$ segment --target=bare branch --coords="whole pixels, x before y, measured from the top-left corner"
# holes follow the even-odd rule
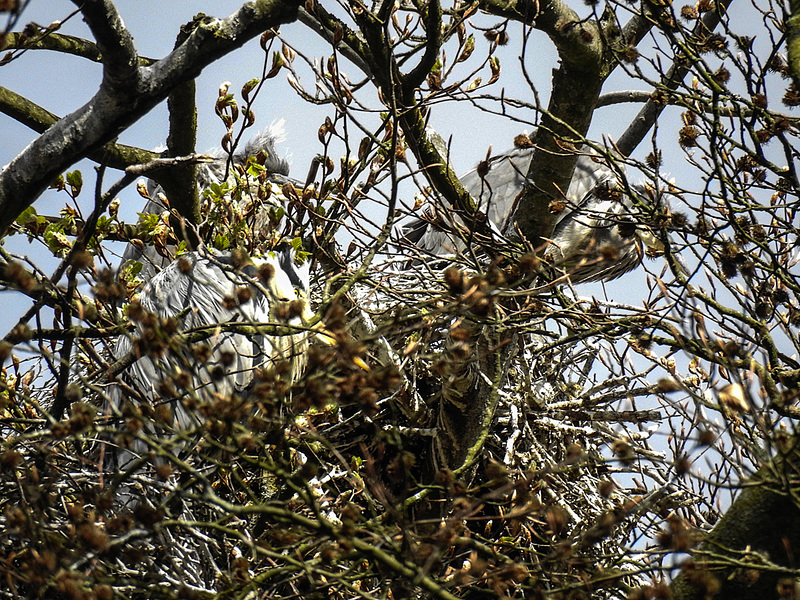
[[[418,65],[402,77],[403,95],[407,101],[411,98],[415,90],[419,87],[429,74],[439,56],[441,45],[443,41],[442,30],[442,10],[441,3],[437,0],[426,3],[426,10],[425,19],[427,36],[424,54]]]
[[[94,62],[101,62],[101,54],[96,44],[88,40],[74,36],[52,32],[48,30],[37,29],[32,40],[29,33],[23,34],[11,32],[7,36],[7,47],[19,50],[50,50],[81,57]]]
[[[170,94],[167,101],[170,122],[167,146],[169,155],[175,157],[195,153],[197,133],[197,118],[195,81],[191,80],[178,85]],[[199,194],[197,184],[197,165],[190,163],[171,170],[169,178],[163,178],[163,186],[167,196],[170,200],[170,206],[191,223],[198,224],[201,220]],[[185,42],[191,31],[191,26],[182,29],[176,40],[176,48]]]
[[[306,8],[300,8],[298,12],[298,20],[336,47],[343,56],[353,63],[366,75],[372,79],[372,72],[367,60],[368,52],[362,41],[357,39],[357,34],[315,2],[312,15]],[[340,31],[342,39],[337,46],[335,31]]]
[[[641,110],[628,128],[617,141],[616,146],[623,155],[629,156],[643,140],[667,105],[661,98],[655,99],[651,98]],[[692,62],[679,58],[673,64],[665,75],[662,81],[662,90],[668,94],[676,90],[692,67]],[[732,0],[722,0],[716,4],[717,10],[707,12],[697,24],[694,30],[695,34],[707,31],[713,31],[719,23],[722,15],[726,11]]]
[[[42,133],[54,124],[59,121],[60,117],[12,91],[0,86],[0,111],[37,132]],[[99,164],[103,164],[116,169],[124,169],[129,166],[153,160],[159,157],[157,153],[127,145],[115,143],[108,143],[98,150],[93,151],[87,154],[87,158]]]
[[[104,67],[104,86],[120,92],[137,88],[139,84],[138,55],[132,37],[125,27],[113,3],[109,0],[74,0],[95,38]]]

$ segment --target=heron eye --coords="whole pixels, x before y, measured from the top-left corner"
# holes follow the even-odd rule
[[[632,237],[636,234],[637,230],[635,223],[631,221],[626,220],[622,221],[618,224],[618,230],[620,235],[623,239],[627,239]]]

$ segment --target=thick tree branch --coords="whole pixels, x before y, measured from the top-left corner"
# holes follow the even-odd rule
[[[550,103],[533,140],[536,147],[527,174],[529,185],[522,195],[510,220],[508,233],[513,234],[515,226],[526,239],[536,245],[542,237],[549,237],[556,215],[548,208],[552,200],[561,198],[568,188],[578,159],[578,153],[569,150],[569,144],[579,145],[588,130],[596,103],[602,88],[603,78],[596,73],[588,72],[579,73],[564,65],[553,74],[553,87]],[[570,141],[565,146],[561,140]]]
[[[168,154],[173,157],[190,155],[195,152],[197,131],[196,88],[194,80],[189,80],[176,87],[169,96],[167,103],[169,114],[169,135],[167,141]],[[197,164],[187,163],[167,171],[162,184],[170,201],[170,206],[191,223],[198,224],[201,220],[199,195],[197,183]],[[182,28],[176,40],[176,48],[185,42],[195,23]]]
[[[510,359],[517,350],[516,334],[495,323],[489,325],[470,323],[464,325],[474,337],[474,355],[462,362],[449,356],[453,370],[443,385],[442,401],[438,419],[439,430],[436,440],[436,453],[439,466],[448,468],[457,475],[468,479],[469,471],[480,458],[494,419],[500,391],[507,375]]]
[[[439,0],[434,0],[427,3],[427,11],[424,16],[427,39],[423,56],[418,65],[409,71],[403,78],[403,94],[406,100],[413,97],[413,93],[426,79],[438,58],[443,40],[442,31],[442,8]]]
[[[101,54],[96,44],[88,40],[74,36],[52,32],[45,30],[35,30],[33,40],[27,28],[25,34],[11,32],[7,36],[7,47],[20,50],[51,50],[80,57],[95,62],[101,62]]]
[[[758,600],[775,597],[779,581],[789,573],[796,573],[796,553],[800,545],[800,509],[797,502],[797,495],[800,485],[798,474],[800,467],[800,443],[794,438],[785,442],[786,450],[758,471],[697,550],[692,552],[691,567],[685,563],[681,574],[676,578],[671,587],[673,600],[697,600],[711,596],[741,600]],[[780,568],[766,568],[765,561],[787,568],[787,574],[782,574]],[[748,565],[757,573],[757,577],[744,577]]]
[[[368,49],[353,31],[338,19],[326,11],[321,6],[313,4],[313,13],[304,8],[298,10],[298,20],[308,27],[334,46],[341,54],[360,69],[366,75],[371,79],[373,78],[372,71],[368,63]],[[340,34],[342,41],[337,41]]]
[[[553,87],[548,108],[534,138],[535,149],[527,174],[530,184],[518,202],[515,210],[507,225],[507,233],[512,234],[517,230],[532,243],[537,244],[540,239],[550,235],[555,217],[549,209],[550,201],[560,197],[568,187],[578,158],[577,153],[565,152],[562,139],[578,144],[588,130],[603,83],[614,64],[608,57],[608,51],[604,43],[614,32],[601,32],[599,22],[592,20],[583,20],[566,4],[558,0],[536,5],[521,0],[510,4],[491,1],[484,3],[488,10],[518,19],[528,17],[531,25],[547,34],[558,50],[562,66],[553,74]]]
[[[12,32],[7,34],[7,47],[18,50],[49,50],[71,55],[100,63],[102,59],[102,55],[97,45],[93,42],[79,37],[55,32],[38,28],[34,25],[27,25],[25,33],[18,33]],[[152,64],[155,60],[151,58],[138,56],[139,66]],[[33,28],[30,33],[28,28]]]
[[[42,133],[54,124],[59,121],[60,117],[18,94],[0,86],[0,111],[38,133]],[[97,163],[113,168],[123,170],[130,166],[147,162],[159,158],[158,154],[153,152],[127,145],[114,143],[108,143],[101,148],[88,154],[87,158]]]
[[[104,84],[112,88],[120,87],[120,91],[133,89],[137,88],[139,74],[138,67],[138,55],[132,37],[125,27],[123,22],[114,5],[110,0],[72,0],[75,5],[80,9],[85,21],[94,35],[104,68],[103,76]]]
[[[446,157],[441,154],[427,134],[426,122],[421,109],[414,100],[414,94],[420,80],[422,67],[432,65],[438,55],[440,36],[430,41],[419,66],[420,71],[413,68],[410,75],[401,74],[388,46],[382,23],[371,13],[367,11],[356,18],[369,50],[361,53],[369,63],[377,84],[398,118],[408,144],[430,184],[450,204],[467,215],[474,215],[477,209],[474,201],[465,189]],[[426,31],[441,31],[442,11],[429,7],[426,23]]]
[[[170,95],[168,99],[170,130],[167,142],[169,156],[182,156],[194,153],[196,142],[197,118],[195,99],[195,82],[190,80],[177,87]],[[182,216],[195,225],[201,221],[199,194],[197,186],[197,165],[187,164],[169,170],[161,181],[171,205]]]
[[[648,32],[652,29],[654,22],[651,15],[650,7],[646,3],[642,3],[641,12],[636,12],[631,18],[623,27],[622,36],[626,43],[633,47],[637,46]]]
[[[501,0],[483,0],[480,7],[488,12],[528,24],[548,35],[558,51],[561,60],[576,66],[582,65],[586,70],[593,64],[599,68],[601,39],[591,33],[597,33],[597,23],[592,20],[584,20],[567,4],[560,0],[552,0],[542,3],[529,0],[519,0],[508,2]],[[587,40],[587,31],[591,37]]]
[[[647,91],[630,90],[624,91],[615,91],[602,94],[598,99],[597,108],[626,103],[644,103],[652,98],[652,93]]]
[[[421,109],[417,107],[410,107],[403,110],[400,122],[405,138],[433,189],[443,196],[445,200],[471,222],[475,219],[477,208],[475,201],[465,189],[449,161],[442,154],[428,134],[424,118]],[[491,233],[486,230],[487,239],[491,239]],[[479,222],[475,222],[478,229],[482,229]]]
[[[205,66],[237,48],[264,30],[296,19],[299,1],[261,0],[246,4],[229,18],[210,21],[199,26],[179,48],[151,66],[138,68],[135,85],[130,89],[120,84],[116,75],[108,75],[92,100],[51,127],[17,156],[0,174],[0,232],[4,232],[19,214],[34,202],[56,176],[78,160],[111,140],[119,133],[165,99],[174,87],[197,76]],[[114,65],[124,61],[121,51],[106,64]],[[106,32],[103,36],[105,44],[114,37]],[[131,73],[131,67],[126,65],[122,71]],[[108,85],[109,80],[118,81],[113,85]]]
[[[550,102],[534,140],[536,147],[528,173],[529,187],[518,203],[515,213],[507,225],[509,235],[519,231],[531,242],[536,243],[551,233],[554,217],[548,209],[550,201],[559,197],[568,188],[577,159],[577,154],[566,152],[560,140],[579,142],[586,133],[604,81],[618,62],[603,45],[603,40],[613,46],[616,38],[627,44],[637,44],[653,25],[646,15],[635,17],[627,24],[620,39],[615,23],[609,23],[601,29],[596,21],[583,21],[565,4],[558,0],[536,5],[526,0],[508,3],[497,0],[484,0],[481,6],[489,12],[528,22],[549,36],[558,50],[562,65],[554,74]],[[647,134],[665,105],[651,99],[616,145],[623,154],[629,155]],[[696,31],[712,31],[731,1],[719,2],[718,11],[708,12],[698,23]],[[676,63],[664,79],[668,90],[675,90],[690,68]]]
[[[790,16],[786,19],[787,37],[788,63],[789,68],[792,79],[796,87],[800,90],[800,0],[789,0],[790,12]]]
[[[20,95],[6,88],[0,86],[0,111],[33,130],[39,133],[43,132],[48,128],[59,120],[58,116]]]

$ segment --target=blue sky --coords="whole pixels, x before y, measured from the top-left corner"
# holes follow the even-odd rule
[[[30,51],[0,69],[0,83],[62,116],[80,107],[94,95],[101,77],[101,66],[82,59],[46,51]],[[514,135],[532,127],[479,111],[467,102],[451,102],[433,107],[431,122],[445,140],[451,140],[451,158],[459,174],[470,170],[485,157],[490,146],[495,154],[511,147]],[[317,106],[303,102],[286,82],[285,72],[268,81],[254,105],[259,128],[276,119],[285,119],[287,139],[279,149],[291,157],[293,176],[304,179],[312,158],[323,149],[317,138],[318,126],[334,111],[330,105]],[[178,28],[200,12],[219,17],[227,16],[242,4],[238,0],[153,2],[149,0],[119,0],[116,5],[141,55],[159,59],[171,51]],[[227,80],[238,97],[242,84],[261,74],[265,54],[255,40],[208,67],[197,79],[198,129],[198,152],[218,146],[225,130],[213,111],[219,85]],[[92,39],[73,3],[66,0],[32,0],[21,18],[20,25],[33,21],[42,26],[61,20],[63,32]],[[498,51],[503,69],[501,80],[488,91],[497,95],[505,87],[505,96],[532,102],[532,94],[523,78],[518,58],[523,42],[521,26],[509,27],[510,43]],[[552,44],[542,33],[533,32],[528,41],[526,68],[538,90],[542,104],[547,104],[551,72],[558,59]],[[119,142],[151,149],[164,144],[167,133],[167,114],[165,102],[120,135]],[[668,109],[661,120],[660,136],[665,152],[665,170],[683,182],[698,174],[684,174],[686,159],[673,140],[680,123],[678,109]],[[640,269],[603,288],[598,284],[583,285],[579,291],[627,302],[638,302],[649,291],[644,271]],[[640,107],[635,104],[598,109],[589,135],[595,139],[620,136]],[[282,27],[282,35],[310,60],[320,56],[323,61],[332,53],[330,47],[311,31],[298,23]],[[0,165],[6,164],[36,136],[33,132],[0,114],[0,128],[5,142],[0,147]],[[7,331],[31,301],[8,291],[2,295],[6,308],[0,316],[0,329]],[[7,248],[43,264],[56,265],[45,249],[16,236],[7,240]],[[131,186],[120,195],[122,217],[133,222],[143,201]],[[65,194],[48,191],[34,205],[41,214],[55,214],[68,201]],[[85,160],[75,166],[83,172],[85,188],[80,200],[86,212],[91,208],[95,165]],[[632,83],[622,70],[617,70],[605,89],[642,89],[641,83]],[[313,91],[315,80],[299,55],[295,61],[303,84]],[[401,200],[408,205],[414,204],[414,188],[405,187]],[[340,67],[355,82],[361,75],[354,66]],[[373,129],[379,121],[377,114],[359,116]],[[485,49],[485,42],[478,31],[475,58]],[[106,188],[119,176],[115,171],[107,171],[105,182]],[[365,96],[374,108],[381,108],[372,90]],[[380,208],[365,209],[371,218],[380,221]],[[646,262],[648,269],[661,270],[662,261]],[[500,20],[481,16],[482,25],[498,24]],[[642,42],[642,53],[648,55],[652,40]],[[586,11],[584,3],[576,3],[576,9]],[[638,154],[641,159],[648,149],[644,148]],[[523,118],[532,119],[530,114],[519,113]]]

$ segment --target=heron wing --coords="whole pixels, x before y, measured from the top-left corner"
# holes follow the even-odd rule
[[[487,215],[492,225],[500,231],[505,231],[517,198],[525,186],[527,172],[534,152],[533,148],[516,148],[490,159],[490,169],[482,178],[475,168],[461,177],[462,184],[477,202],[480,211]],[[437,206],[431,211],[437,218],[419,218],[409,221],[401,230],[401,238],[431,254],[439,256],[458,253],[464,250],[465,246],[461,239],[449,232],[456,218],[457,224],[469,230],[471,226],[458,217],[453,217],[453,211],[445,207]],[[579,158],[566,196],[573,209],[567,209],[556,218],[556,224],[574,209],[598,183],[614,175],[614,171],[602,162],[598,162],[589,147],[585,145]],[[429,222],[438,219],[443,222],[444,227],[437,228]]]
[[[140,294],[140,303],[144,309],[163,319],[181,315],[180,329],[184,331],[222,323],[239,322],[249,324],[270,322],[270,300],[264,292],[254,286],[251,299],[231,309],[226,308],[226,302],[236,297],[236,287],[251,285],[241,275],[225,267],[225,261],[201,257],[195,253],[189,253],[171,264],[153,278]],[[228,331],[217,331],[201,343],[209,344],[208,360],[201,365],[190,347],[168,350],[162,357],[143,356],[128,369],[124,377],[151,401],[156,400],[163,383],[182,371],[190,372],[193,384],[192,388],[202,397],[209,393],[227,394],[244,389],[252,381],[253,369],[273,355],[274,349],[270,337],[263,335],[249,336]],[[192,420],[175,397],[171,399],[176,420],[182,426],[188,426]],[[120,358],[134,347],[129,338],[121,337],[113,354]],[[220,377],[220,368],[224,376]]]

